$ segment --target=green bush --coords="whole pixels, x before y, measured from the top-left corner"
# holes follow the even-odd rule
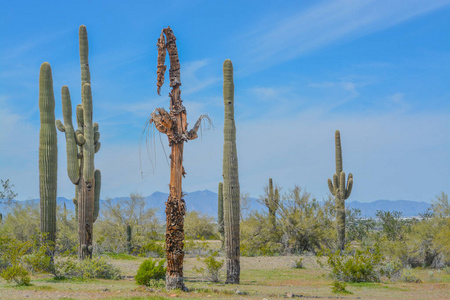
[[[204,263],[206,265],[206,269],[201,267],[200,268],[194,267],[194,269],[196,272],[204,274],[205,278],[209,281],[214,282],[219,282],[220,276],[219,272],[223,265],[224,264],[224,260],[220,261],[216,259],[218,256],[218,251],[215,251],[209,255],[202,259],[202,258],[198,257],[197,260]]]
[[[29,273],[24,266],[20,265],[12,265],[3,270],[0,276],[4,279],[9,283],[13,281],[17,283],[15,284],[22,285],[29,285],[30,282],[30,278]]]
[[[90,279],[94,278],[99,279],[121,279],[120,269],[116,267],[110,263],[103,257],[98,257],[91,259],[86,259],[77,263],[75,274],[76,277],[80,277],[86,279]]]
[[[303,260],[305,258],[301,258],[302,257],[298,258],[298,259],[294,261],[294,268],[301,269],[305,268],[304,267]]]
[[[137,284],[142,285],[150,286],[154,282],[165,278],[166,272],[166,268],[164,267],[165,259],[163,259],[158,262],[150,258],[141,263],[139,268],[135,277]]]
[[[334,281],[332,285],[332,292],[335,293],[352,294],[350,291],[346,290],[346,283],[344,282]]]
[[[139,256],[145,256],[143,257],[151,256],[155,256],[159,258],[161,258],[165,257],[165,252],[164,245],[155,241],[151,241],[140,248]]]
[[[341,254],[340,250],[333,253],[328,252],[327,264],[330,269],[330,276],[338,281],[347,282],[379,282],[380,278],[380,270],[379,272],[382,257],[377,246],[374,249],[356,250],[351,254]]]

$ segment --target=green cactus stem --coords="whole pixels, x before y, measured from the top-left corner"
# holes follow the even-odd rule
[[[129,225],[126,226],[127,243],[127,253],[130,254],[132,253],[132,248],[131,244],[132,236],[132,227]]]
[[[56,206],[57,184],[57,139],[55,121],[55,102],[54,98],[52,74],[50,64],[45,61],[41,66],[40,70],[39,87],[40,130],[39,147],[39,168],[40,190],[40,200],[41,232],[46,235],[46,240],[56,242]]]
[[[328,179],[328,186],[331,193],[335,197],[336,219],[336,224],[338,240],[338,248],[343,251],[345,247],[345,217],[345,200],[348,199],[351,193],[353,184],[353,176],[351,173],[348,175],[347,186],[345,179],[345,174],[343,171],[343,165],[341,145],[340,133],[337,129],[335,133],[336,167],[336,172],[333,176],[333,181],[330,179]]]
[[[269,184],[266,188],[266,197],[264,198],[264,202],[269,211],[269,220],[271,224],[273,233],[276,229],[276,212],[279,206],[279,195],[278,188],[275,188],[275,192],[274,189],[273,182],[272,178],[269,178]]]
[[[238,173],[238,164],[236,142],[236,130],[234,118],[234,94],[233,71],[233,66],[231,60],[227,59],[223,65],[223,74],[224,78],[223,85],[223,94],[225,110],[224,127],[223,170],[223,191],[224,213],[225,241],[226,260],[227,274],[226,283],[233,284],[239,284],[240,276],[240,238],[239,234],[240,208],[240,191]]]

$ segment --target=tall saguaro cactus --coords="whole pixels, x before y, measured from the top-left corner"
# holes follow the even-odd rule
[[[330,179],[328,179],[328,184],[331,194],[335,196],[336,218],[338,241],[338,245],[339,249],[344,250],[345,246],[345,200],[348,199],[351,193],[353,184],[353,176],[351,172],[348,176],[347,185],[345,179],[345,174],[343,170],[342,153],[341,146],[340,133],[337,129],[335,133],[336,168],[336,172],[333,176],[333,181]]]
[[[227,59],[223,65],[223,74],[224,78],[223,85],[223,94],[225,110],[224,127],[223,170],[223,190],[224,212],[225,242],[227,276],[226,283],[233,284],[238,284],[240,279],[240,232],[239,228],[240,214],[240,191],[238,173],[238,164],[236,142],[236,128],[234,118],[234,95],[233,66],[231,60]]]
[[[39,167],[40,189],[40,202],[41,232],[45,234],[48,241],[56,242],[56,206],[57,184],[57,137],[55,123],[55,103],[53,87],[52,73],[50,63],[44,62],[41,66],[40,70],[39,87],[40,130],[39,147]]]
[[[275,188],[275,192],[274,189],[273,182],[272,178],[269,178],[269,184],[266,189],[266,197],[264,198],[264,202],[269,211],[269,220],[271,224],[273,232],[275,229],[276,231],[276,212],[279,206],[279,193],[278,188]]]
[[[185,107],[182,105],[181,92],[180,65],[176,43],[176,39],[171,27],[163,29],[157,43],[158,50],[157,81],[157,92],[160,93],[160,89],[164,82],[164,74],[166,70],[165,59],[167,50],[170,60],[170,68],[169,72],[171,92],[169,93],[170,101],[170,113],[166,112],[164,108],[157,108],[151,114],[150,124],[154,123],[158,131],[167,135],[171,149],[170,180],[169,188],[170,192],[166,205],[166,250],[167,261],[166,284],[166,289],[179,289],[186,290],[183,280],[184,238],[184,218],[186,209],[184,199],[182,199],[182,178],[186,174],[183,167],[183,153],[184,143],[188,140],[192,140],[198,137],[197,132],[204,116],[200,116],[193,128],[189,132],[187,129],[187,115]]]
[[[62,103],[64,124],[59,120],[56,121],[57,129],[65,133],[66,140],[67,168],[69,178],[76,187],[76,193],[74,201],[78,223],[78,237],[79,243],[78,256],[80,260],[92,257],[93,225],[98,216],[99,210],[99,203],[101,183],[101,174],[99,170],[95,170],[94,165],[94,154],[98,152],[100,148],[99,137],[100,139],[99,127],[97,123],[93,123],[93,113],[92,96],[90,82],[90,75],[88,59],[88,44],[86,27],[83,24],[79,29],[80,59],[81,69],[82,91],[82,103],[76,107],[76,116],[78,128],[75,132],[72,122],[72,107],[69,90],[67,86],[62,86]]]
[[[220,235],[222,246],[223,248],[224,242],[224,224],[223,197],[223,183],[221,182],[219,182],[218,187],[218,230]]]

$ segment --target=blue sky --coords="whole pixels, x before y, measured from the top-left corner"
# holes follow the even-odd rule
[[[38,172],[39,115],[38,102],[39,65],[46,60],[52,65],[57,118],[62,118],[60,90],[63,84],[70,87],[73,105],[80,103],[80,73],[78,47],[78,26],[87,25],[95,121],[100,124],[102,148],[96,156],[96,167],[102,170],[102,198],[121,196],[136,192],[148,195],[155,191],[168,192],[169,169],[161,143],[167,148],[167,138],[150,129],[150,151],[138,142],[145,120],[156,107],[168,107],[168,85],[164,86],[160,97],[156,93],[156,42],[162,28],[171,26],[177,38],[181,64],[182,95],[191,125],[202,113],[209,113],[215,128],[202,132],[202,137],[185,145],[185,167],[187,175],[183,183],[185,192],[207,189],[215,191],[221,178],[223,131],[222,65],[227,57],[233,61],[235,72],[235,111],[241,192],[258,197],[271,176],[285,191],[297,184],[320,199],[328,194],[327,180],[334,172],[334,131],[339,128],[342,138],[344,171],[353,173],[355,183],[350,200],[373,201],[377,199],[431,201],[441,190],[449,194],[450,164],[450,1],[170,1],[168,5],[162,5],[163,1],[51,1],[0,1],[0,179],[11,179],[20,200],[39,197]],[[72,198],[74,189],[67,176],[64,134],[58,133],[59,156],[58,165],[58,196]]]

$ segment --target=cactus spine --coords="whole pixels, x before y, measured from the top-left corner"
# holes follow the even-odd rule
[[[55,123],[55,102],[54,98],[52,74],[50,64],[45,61],[41,66],[40,70],[39,87],[40,130],[39,147],[40,202],[41,232],[45,234],[48,241],[56,242],[56,205],[57,183],[57,139]]]
[[[346,187],[345,174],[343,170],[342,152],[341,147],[340,133],[337,129],[335,133],[335,138],[336,172],[333,176],[333,181],[330,179],[328,179],[328,186],[331,193],[335,197],[336,217],[336,221],[338,241],[338,248],[343,251],[345,247],[345,200],[348,199],[351,193],[353,184],[353,176],[351,172],[348,176],[347,185]]]
[[[98,152],[100,148],[100,134],[98,131],[99,127],[97,123],[93,123],[93,109],[88,58],[88,43],[86,27],[83,24],[79,29],[80,61],[81,67],[82,95],[82,104],[77,105],[76,110],[76,116],[78,128],[75,132],[72,122],[72,107],[69,90],[67,86],[62,86],[62,101],[64,125],[60,120],[56,121],[57,128],[62,132],[65,132],[68,173],[69,178],[76,187],[75,197],[73,200],[76,210],[76,217],[78,221],[78,229],[79,243],[78,256],[80,260],[92,257],[93,225],[97,218],[99,213],[99,204],[101,181],[101,174],[99,170],[95,170],[94,165],[94,154]]]
[[[240,213],[240,191],[238,173],[238,164],[236,142],[236,130],[234,118],[234,95],[233,68],[231,60],[227,59],[223,65],[223,74],[224,78],[223,89],[224,104],[225,108],[224,129],[223,175],[223,190],[224,212],[225,243],[227,274],[226,283],[233,284],[239,284],[240,276],[240,233],[239,229]]]
[[[224,220],[223,215],[224,217],[223,208],[223,183],[221,182],[219,182],[218,187],[218,230],[220,235],[222,248],[223,248],[224,242]]]
[[[269,211],[269,220],[273,231],[276,230],[276,212],[279,206],[279,194],[278,187],[277,189],[276,187],[274,192],[273,182],[272,178],[269,178],[269,185],[268,185],[266,193],[267,197],[265,199],[264,197],[264,202]]]

